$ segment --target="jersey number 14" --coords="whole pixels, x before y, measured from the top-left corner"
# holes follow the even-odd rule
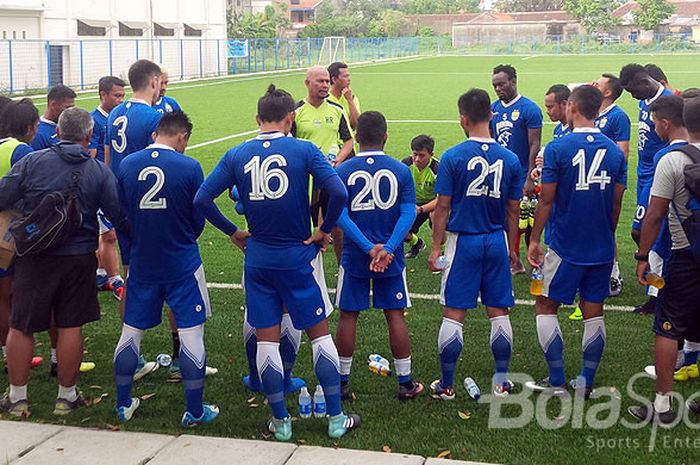
[[[586,155],[584,149],[580,149],[572,160],[573,166],[578,166],[578,180],[575,187],[576,191],[586,191],[590,190],[591,185],[596,183],[600,184],[600,190],[605,190],[606,185],[612,182],[611,177],[607,175],[607,171],[603,170],[599,172],[602,163],[607,151],[606,149],[598,149],[595,154],[593,161],[587,173],[586,170]]]

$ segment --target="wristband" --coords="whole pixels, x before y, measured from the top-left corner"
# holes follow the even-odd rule
[[[635,260],[640,261],[647,261],[649,260],[649,256],[648,254],[642,255],[639,254],[637,250],[634,255]]]

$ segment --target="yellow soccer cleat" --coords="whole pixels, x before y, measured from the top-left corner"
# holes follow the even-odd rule
[[[581,312],[580,306],[577,306],[575,310],[569,315],[569,319],[573,321],[579,321],[583,319],[582,310]]]
[[[93,362],[81,362],[80,367],[80,372],[83,373],[91,371],[96,368],[96,364]]]
[[[697,363],[696,364],[692,364],[686,367],[689,379],[694,379],[700,377],[700,370]]]
[[[674,376],[674,381],[680,382],[684,382],[689,380],[690,378],[688,372],[688,367],[684,366],[675,371]]]

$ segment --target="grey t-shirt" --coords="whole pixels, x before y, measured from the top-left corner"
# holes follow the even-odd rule
[[[684,172],[684,167],[692,162],[688,156],[678,151],[672,151],[663,157],[659,162],[655,172],[651,195],[657,197],[670,200],[668,219],[672,240],[672,249],[676,250],[688,247],[689,243],[682,227],[682,222],[692,214],[686,206],[690,199],[690,194],[685,185]],[[696,147],[700,148],[700,143],[694,143]]]

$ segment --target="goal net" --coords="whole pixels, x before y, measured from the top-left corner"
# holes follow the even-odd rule
[[[322,45],[319,54],[318,64],[321,65],[327,66],[336,61],[346,61],[346,37],[337,37],[333,36],[331,37],[324,37]]]

